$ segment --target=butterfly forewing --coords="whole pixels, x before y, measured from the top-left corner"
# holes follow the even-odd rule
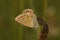
[[[19,23],[28,27],[32,27],[30,28],[36,27],[34,26],[38,24],[36,24],[37,20],[36,22],[36,16],[34,14],[33,10],[29,9],[27,9],[22,12],[24,13],[22,13],[15,18],[15,20]]]

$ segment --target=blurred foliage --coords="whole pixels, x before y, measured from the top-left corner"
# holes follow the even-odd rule
[[[19,15],[24,9],[30,8],[33,9],[35,11],[35,13],[38,17],[43,18],[44,16],[46,16],[46,19],[49,25],[50,25],[49,28],[50,31],[52,27],[52,30],[54,30],[54,28],[56,29],[57,28],[57,29],[60,29],[60,0],[48,0],[48,1],[46,5],[48,8],[50,6],[54,7],[56,9],[55,15],[53,16],[52,17],[48,16],[48,15],[44,14],[44,11],[46,11],[46,9],[44,10],[44,7],[46,7],[44,5],[45,0],[0,0],[0,40],[37,40],[37,35],[39,32],[37,32],[37,30],[35,30],[25,27],[23,25],[21,25],[14,20],[16,16]],[[54,35],[53,35],[53,37],[51,35],[56,33],[53,31],[54,33],[51,33],[51,31],[50,32],[51,34],[49,34],[50,36],[48,37],[48,40],[60,40],[60,34],[59,35],[60,31],[58,30],[58,35],[55,38]],[[50,25],[51,23],[50,22],[52,22],[52,24],[55,26],[53,27]],[[53,20],[53,21],[50,21]],[[55,21],[55,20],[57,20]],[[54,24],[54,23],[56,23]],[[56,24],[56,25],[55,24]],[[51,27],[50,26],[51,26]]]

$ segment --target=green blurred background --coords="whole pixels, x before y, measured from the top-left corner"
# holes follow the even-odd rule
[[[36,15],[39,17],[42,18],[44,17],[45,21],[47,21],[49,27],[49,36],[48,36],[48,40],[60,40],[60,0],[0,0],[0,40],[37,40],[37,38],[38,36],[37,36],[39,34],[39,31],[33,29],[25,27],[24,26],[16,22],[16,21],[14,20],[16,16],[19,15],[24,9],[30,8],[34,10]],[[49,9],[47,10],[48,12],[46,13],[46,9]],[[49,14],[49,13],[52,13],[52,14]],[[53,10],[51,11],[51,10]],[[49,11],[48,10],[49,10]],[[39,29],[40,29],[40,28]]]

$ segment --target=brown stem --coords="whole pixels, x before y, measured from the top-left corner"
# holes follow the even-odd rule
[[[49,29],[48,31],[48,26],[46,22],[43,20],[39,18],[37,18],[39,25],[42,25],[43,29],[42,29],[40,34],[41,34],[39,38],[39,40],[47,40],[48,33]]]

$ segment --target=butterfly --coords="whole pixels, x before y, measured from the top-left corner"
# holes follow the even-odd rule
[[[36,16],[34,13],[35,12],[31,9],[24,9],[26,10],[22,10],[24,11],[16,17],[15,20],[16,21],[21,24],[27,27],[33,28],[37,28],[39,24],[38,23]]]

